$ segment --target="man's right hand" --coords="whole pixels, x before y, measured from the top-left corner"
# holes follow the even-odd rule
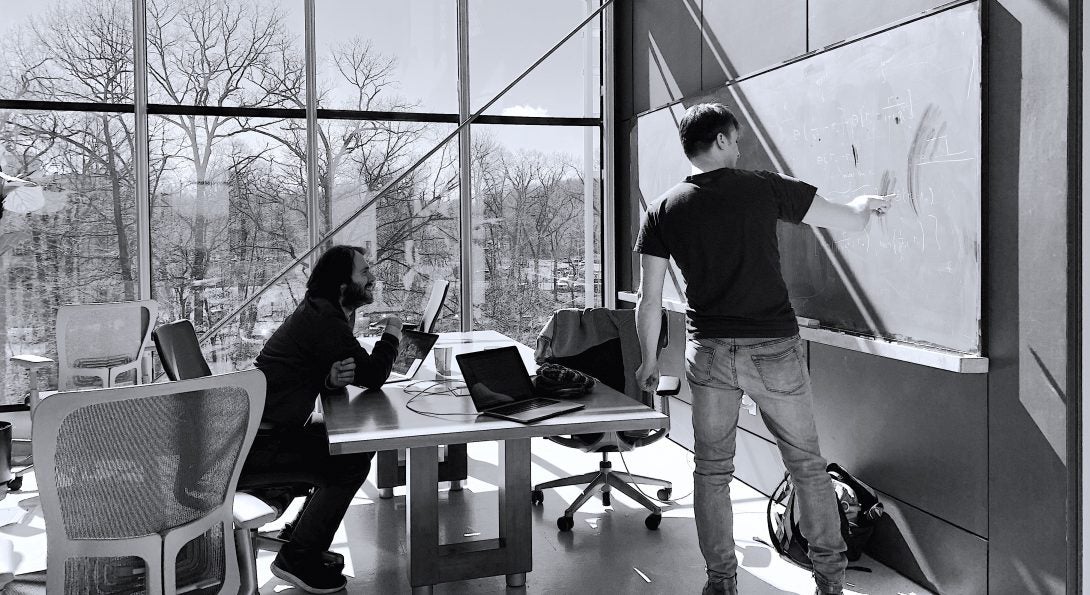
[[[659,377],[658,361],[652,361],[648,362],[644,361],[638,368],[636,373],[637,383],[642,390],[647,391],[654,392],[657,388]]]
[[[865,200],[865,210],[869,211],[877,215],[882,215],[890,209],[892,204],[892,197],[896,195],[860,195],[857,200]]]
[[[383,332],[393,335],[400,340],[402,335],[403,322],[397,315],[391,315],[372,322],[370,325],[371,328],[384,328]]]

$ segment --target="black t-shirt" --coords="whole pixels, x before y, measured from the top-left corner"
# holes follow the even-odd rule
[[[690,176],[667,192],[648,208],[633,251],[663,258],[673,258],[686,280],[687,320],[688,331],[696,338],[736,338],[785,337],[798,333],[798,327],[781,271],[776,228],[778,219],[799,224],[812,203],[817,188],[798,180],[772,172],[724,168]]]

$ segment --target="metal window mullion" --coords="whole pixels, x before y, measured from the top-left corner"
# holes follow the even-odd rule
[[[152,299],[152,263],[150,219],[151,213],[149,182],[150,157],[147,107],[148,101],[147,70],[146,13],[145,0],[133,0],[134,99],[134,177],[134,186],[136,210],[137,248],[136,252],[138,275],[138,299]]]
[[[597,305],[594,299],[594,241],[596,233],[594,218],[594,192],[595,178],[594,174],[593,134],[601,135],[601,129],[584,128],[583,176],[584,180],[584,252],[583,256],[584,270],[584,307],[593,307]],[[593,101],[601,95],[601,84],[594,84],[591,80],[594,68],[590,30],[584,29],[583,36],[584,75],[584,116],[589,116],[593,110]],[[588,14],[593,11],[594,0],[585,0]]]
[[[602,12],[602,31],[601,36],[602,58],[602,151],[602,205],[601,210],[602,232],[602,282],[604,307],[616,308],[616,232],[615,203],[616,173],[615,162],[616,158],[615,141],[616,122],[615,103],[615,37],[614,32],[615,14],[614,5],[610,4]]]
[[[459,239],[460,271],[461,331],[466,332],[473,330],[473,284],[474,277],[473,246],[471,144],[471,126],[463,126],[459,131],[458,137],[459,187]],[[458,108],[460,125],[464,124],[471,117],[470,102],[469,27],[468,0],[457,0]]]
[[[323,219],[321,210],[319,187],[317,95],[315,9],[314,0],[304,0],[305,52],[305,66],[306,102],[305,106],[307,147],[306,154],[308,240],[311,249],[323,239]]]

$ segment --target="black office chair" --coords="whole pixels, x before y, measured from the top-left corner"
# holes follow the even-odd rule
[[[191,379],[211,375],[211,371],[202,353],[196,333],[190,321],[183,319],[161,325],[153,331],[152,337],[165,374],[172,381]],[[264,521],[269,522],[281,516],[296,497],[309,497],[313,488],[320,480],[317,476],[309,478],[296,473],[284,473],[269,472],[258,474],[245,474],[240,476],[236,491],[256,497],[275,511],[275,516]],[[249,552],[240,552],[240,556],[248,559],[250,568],[243,568],[243,584],[248,586],[251,579],[256,588],[256,550],[277,551],[287,542],[283,538],[260,534],[255,526],[250,529]],[[343,556],[335,552],[326,552],[322,555],[328,563],[344,566]]]
[[[654,407],[655,395],[645,393],[636,385],[635,372],[641,360],[637,336],[634,310],[612,310],[605,308],[563,309],[555,312],[538,339],[535,357],[538,363],[552,362],[586,373],[606,385]],[[587,452],[602,453],[598,471],[536,484],[531,495],[533,504],[542,504],[545,489],[564,486],[588,484],[582,493],[556,522],[560,531],[570,531],[574,525],[574,513],[596,493],[600,492],[604,506],[610,505],[610,492],[613,487],[652,512],[644,521],[648,529],[657,529],[661,521],[661,508],[631,484],[659,486],[656,496],[660,500],[668,500],[673,487],[669,481],[613,471],[608,456],[610,452],[625,452],[655,442],[668,434],[668,429],[649,431],[606,432],[547,438],[559,444]],[[658,346],[659,351],[668,343],[667,316],[664,310]],[[659,392],[662,413],[669,414],[669,392]]]

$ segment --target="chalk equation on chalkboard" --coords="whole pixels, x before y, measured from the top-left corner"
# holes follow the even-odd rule
[[[685,106],[704,101],[723,102],[738,114],[745,131],[739,168],[777,170],[811,183],[829,201],[844,202],[859,194],[892,194],[893,206],[883,218],[873,220],[865,232],[843,232],[783,224],[779,232],[783,270],[797,315],[820,321],[823,327],[972,354],[980,354],[981,122],[979,5],[972,2],[830,49],[687,100],[683,104],[640,116],[638,123],[639,192],[650,202],[690,171],[676,137],[676,123]],[[683,294],[683,279],[676,287]]]

